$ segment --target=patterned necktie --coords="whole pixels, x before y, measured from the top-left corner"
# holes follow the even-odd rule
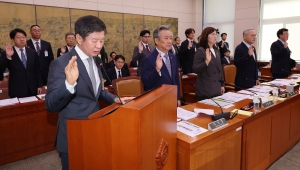
[[[27,61],[25,55],[22,48],[21,50],[20,48],[21,54],[21,56],[22,62],[25,68],[26,68],[26,63]]]
[[[36,51],[38,55],[40,55],[40,51],[39,42],[36,42]]]
[[[97,95],[97,90],[96,83],[95,74],[93,68],[93,57],[90,57],[86,60],[88,60],[89,66],[89,73],[90,79],[92,83],[93,88],[95,96]]]
[[[166,60],[166,62],[165,63],[169,73],[170,77],[172,77],[171,67],[170,60],[168,54],[165,54],[164,56]]]
[[[146,49],[149,55],[150,51],[149,46],[147,45],[146,44]]]
[[[119,69],[118,74],[118,78],[121,78],[121,74]]]

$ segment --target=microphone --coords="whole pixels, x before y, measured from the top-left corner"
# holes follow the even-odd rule
[[[114,91],[116,95],[119,99],[122,105],[123,105],[122,101],[115,88],[112,83],[112,82],[109,77],[107,73],[103,67],[103,63],[101,59],[99,58],[101,60],[97,60],[96,58],[96,64],[97,64],[101,67],[107,78],[110,84],[111,84]]]
[[[214,102],[219,107],[221,111],[221,113],[217,114],[211,115],[211,117],[214,121],[222,118],[229,119],[230,117],[230,112],[225,112],[224,114],[222,107],[214,100],[210,97],[208,95],[204,94],[204,95]],[[195,84],[192,82],[190,82],[190,85],[195,87],[196,88],[197,88]]]

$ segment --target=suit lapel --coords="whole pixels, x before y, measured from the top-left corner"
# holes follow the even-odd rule
[[[220,60],[220,58],[217,58],[218,54],[217,51],[215,51],[216,57],[211,51],[210,49],[211,55],[211,61],[213,61],[215,66],[216,66],[219,71],[222,69],[219,67],[218,60]]]

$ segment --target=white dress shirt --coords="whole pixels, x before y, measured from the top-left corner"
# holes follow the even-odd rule
[[[15,49],[21,61],[22,61],[21,52],[20,48],[16,47],[15,45],[14,47]],[[27,57],[25,47],[21,48],[23,49],[23,52],[25,56],[25,57],[27,61]],[[11,58],[10,57],[10,59],[11,59]]]
[[[40,39],[37,41],[35,41],[35,40],[31,38],[31,40],[33,43],[35,49],[37,52],[36,43],[37,42],[38,42],[40,50],[41,50],[41,40]]]

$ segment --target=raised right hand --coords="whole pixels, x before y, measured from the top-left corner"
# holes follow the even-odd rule
[[[143,46],[141,40],[138,45],[139,47],[139,52],[140,54],[143,50]]]
[[[254,51],[254,48],[252,44],[251,44],[248,50],[249,57],[250,56],[252,56]]]
[[[66,52],[66,48],[63,43],[61,46],[61,54],[64,54]]]
[[[161,54],[160,56],[160,52],[157,56],[156,63],[156,69],[158,73],[161,69],[163,64]]]
[[[208,64],[211,60],[211,53],[209,49],[207,47],[206,52],[206,62],[207,66]]]
[[[76,60],[77,58],[76,56],[72,56],[71,60],[69,60],[69,62],[67,66],[65,67],[65,71],[66,79],[69,85],[74,85],[77,80],[79,76],[79,73]]]
[[[284,48],[287,48],[288,46],[288,44],[285,40],[284,44]]]
[[[14,51],[10,44],[8,43],[7,42],[5,46],[6,56],[7,58],[11,58],[11,57],[14,53]]]

